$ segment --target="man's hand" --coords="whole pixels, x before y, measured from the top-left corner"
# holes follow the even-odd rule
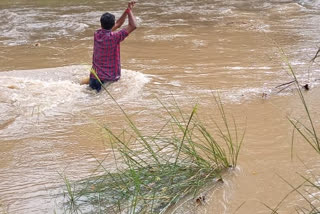
[[[128,15],[128,26],[125,27],[126,31],[127,29],[128,34],[129,34],[137,28],[136,25],[136,20],[133,14],[132,10],[134,7],[136,2],[134,1],[130,1],[128,4],[128,8],[127,8],[126,12]]]
[[[129,3],[128,1],[128,6],[127,8],[121,16],[116,22],[112,29],[112,31],[114,31],[121,27],[125,21],[125,20],[128,14],[128,17],[130,12],[132,14],[131,10],[133,9],[136,3],[135,1],[130,1]],[[128,29],[130,34],[136,27],[132,28],[130,27],[129,29],[127,27],[127,31]],[[129,25],[130,25],[130,21],[129,21]],[[134,24],[135,26],[135,21]],[[130,18],[128,19],[130,20]]]
[[[128,3],[128,9],[132,10],[134,7],[136,2],[135,1],[131,1],[129,2]]]

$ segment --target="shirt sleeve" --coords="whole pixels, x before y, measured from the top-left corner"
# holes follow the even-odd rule
[[[117,42],[122,42],[128,35],[128,33],[126,29],[123,29],[119,31],[115,33],[114,32],[114,36]]]

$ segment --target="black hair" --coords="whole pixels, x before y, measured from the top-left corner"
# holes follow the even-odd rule
[[[111,30],[112,28],[115,24],[115,17],[114,15],[107,12],[108,13],[104,13],[101,17],[100,20],[101,26],[102,28],[107,30]]]

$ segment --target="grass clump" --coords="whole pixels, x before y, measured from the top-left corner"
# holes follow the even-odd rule
[[[117,134],[106,126],[104,127],[113,152],[116,169],[108,169],[103,166],[103,161],[99,161],[99,165],[104,171],[102,175],[89,178],[77,183],[77,188],[75,192],[67,188],[71,195],[68,201],[70,212],[119,213],[163,213],[171,206],[187,195],[197,195],[205,185],[213,183],[215,179],[219,179],[223,171],[236,166],[240,149],[243,141],[244,133],[239,135],[236,124],[233,119],[231,126],[221,102],[217,97],[216,102],[221,116],[222,126],[216,123],[215,134],[209,131],[207,127],[202,123],[197,115],[197,104],[192,110],[187,117],[176,104],[173,111],[163,105],[169,116],[159,131],[152,135],[144,135],[126,113],[120,107],[127,119],[130,129]],[[67,181],[67,187],[72,186]]]

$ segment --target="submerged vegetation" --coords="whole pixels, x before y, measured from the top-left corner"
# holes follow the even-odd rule
[[[99,161],[99,166],[104,170],[101,175],[89,178],[72,184],[65,178],[67,202],[65,206],[70,213],[84,212],[107,213],[164,213],[169,207],[188,195],[196,197],[204,186],[217,181],[222,181],[221,173],[236,166],[240,149],[243,141],[244,133],[239,134],[234,119],[231,126],[221,102],[219,98],[215,99],[222,121],[222,125],[215,124],[215,135],[201,122],[197,115],[197,104],[188,116],[182,113],[181,109],[176,105],[173,111],[163,105],[168,115],[168,119],[160,130],[153,135],[144,135],[119,105],[126,117],[131,130],[124,130],[119,134],[114,133],[110,128],[104,127],[108,141],[112,148],[115,169],[108,169],[103,166],[103,161]]]

